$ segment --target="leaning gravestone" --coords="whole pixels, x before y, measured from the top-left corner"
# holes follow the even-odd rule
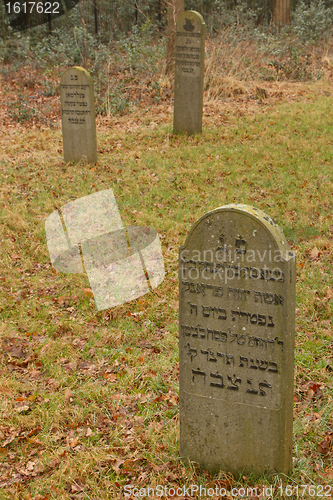
[[[181,457],[190,459],[213,473],[222,469],[238,476],[242,473],[262,473],[267,470],[287,473],[291,472],[292,448],[295,281],[295,256],[276,222],[260,210],[244,205],[228,205],[207,213],[195,223],[180,251],[179,270],[180,302],[179,362],[180,368],[180,449]]]
[[[97,157],[96,128],[93,84],[89,74],[83,67],[73,67],[66,70],[61,77],[60,91],[62,123],[64,162],[76,162],[84,159],[89,163],[97,163]]]
[[[174,117],[173,128],[175,133],[183,133],[194,134],[202,131],[203,88],[204,66],[205,36],[205,24],[201,15],[194,11],[185,11],[178,19],[176,25],[175,64],[174,107]]]

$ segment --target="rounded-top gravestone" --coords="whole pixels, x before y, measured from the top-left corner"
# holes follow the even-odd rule
[[[179,261],[179,305],[180,437],[180,455],[213,472],[224,469],[238,476],[244,473],[262,473],[268,470],[289,473],[291,469],[292,451],[295,285],[295,256],[276,222],[260,210],[244,205],[228,205],[209,212],[195,223],[180,250]]]
[[[205,23],[201,15],[194,11],[187,11],[179,16],[176,25],[175,64],[174,108],[174,117],[173,126],[174,132],[179,133],[195,134],[202,131],[203,88],[204,66],[205,36]]]
[[[83,159],[90,163],[97,163],[97,148],[94,98],[94,93],[92,80],[88,72],[83,67],[73,67],[66,70],[61,77],[60,90],[63,140],[64,162],[77,162]]]

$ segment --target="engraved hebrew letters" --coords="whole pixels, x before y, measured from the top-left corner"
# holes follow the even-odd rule
[[[176,26],[175,60],[174,109],[174,115],[173,126],[174,132],[179,133],[195,134],[202,131],[203,88],[205,43],[205,24],[201,15],[194,11],[187,11],[180,15],[177,21]]]
[[[291,451],[294,320],[295,286],[295,256],[290,250],[282,232],[272,219],[259,210],[241,205],[232,205],[212,211],[201,218],[193,227],[179,253],[179,291],[180,299],[179,344],[181,456],[185,455],[214,471],[220,468],[236,473],[243,470],[264,471],[267,467],[285,472],[289,470]],[[241,446],[237,443],[257,443],[258,450],[248,445]],[[288,450],[281,449],[281,441],[288,443]],[[272,432],[272,426],[278,430]]]
[[[90,75],[84,68],[78,67],[74,67],[66,70],[61,77],[60,90],[62,122],[63,142],[64,158],[65,162],[85,160],[89,163],[95,163],[97,159],[96,128],[93,84]]]

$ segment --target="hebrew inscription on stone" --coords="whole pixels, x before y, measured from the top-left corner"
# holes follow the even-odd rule
[[[204,68],[205,40],[205,24],[203,18],[198,12],[192,11],[186,11],[179,16],[176,25],[175,50],[175,73],[174,96],[174,122],[173,124],[174,132],[179,133],[195,134],[202,131],[203,90]]]
[[[180,323],[179,328],[181,454],[188,454],[191,459],[205,464],[201,455],[207,441],[214,442],[214,434],[223,436],[221,447],[215,457],[207,451],[206,460],[233,472],[238,459],[236,453],[232,452],[233,458],[220,465],[225,444],[232,450],[237,442],[255,443],[258,436],[276,425],[289,444],[291,440],[292,407],[295,281],[295,255],[290,249],[282,232],[275,221],[259,210],[241,205],[230,205],[206,214],[193,226],[179,254]],[[265,464],[274,468],[276,463],[281,463],[280,470],[287,471],[286,458],[290,451],[282,456],[279,445],[283,437],[270,438],[276,457],[263,458],[269,453],[266,448],[256,462],[263,465],[256,470],[264,470]],[[251,459],[244,453],[244,461],[239,460],[239,468],[249,467]],[[206,425],[210,428],[209,435],[205,432]]]
[[[93,84],[90,75],[84,68],[78,67],[73,67],[66,70],[61,77],[60,90],[64,158],[65,162],[76,162],[84,159],[89,163],[95,163],[97,160],[97,151],[94,98]]]
[[[279,337],[279,328],[284,312],[283,286],[285,281],[284,271],[279,266],[281,255],[272,252],[264,254],[265,248],[256,248],[256,236],[248,235],[234,226],[228,233],[224,223],[216,213],[203,223],[207,234],[209,245],[201,251],[185,249],[180,253],[180,285],[182,300],[182,316],[187,320],[180,323],[180,344],[185,353],[190,354],[184,376],[184,389],[187,393],[244,404],[279,409],[281,405],[281,393],[280,389],[282,373],[277,367],[282,366],[283,342]],[[257,252],[258,264],[254,264]],[[237,379],[237,384],[230,382]]]

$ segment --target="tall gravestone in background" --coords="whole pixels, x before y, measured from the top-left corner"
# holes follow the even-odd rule
[[[178,19],[176,25],[175,64],[174,107],[174,117],[173,128],[175,133],[183,133],[194,134],[202,131],[203,91],[204,63],[205,43],[205,24],[201,15],[194,11],[185,11]]]
[[[179,270],[180,302],[179,362],[180,374],[180,455],[213,472],[224,470],[238,475],[244,472],[262,473],[267,470],[289,473],[291,469],[292,447],[295,285],[295,254],[291,251],[281,230],[274,220],[258,209],[243,205],[229,205],[209,212],[195,223],[180,251]]]
[[[89,74],[83,67],[73,67],[66,70],[61,77],[60,89],[62,124],[63,142],[64,162],[76,162],[84,159],[89,163],[93,163],[97,162],[97,151],[96,134],[95,113],[93,83]]]

